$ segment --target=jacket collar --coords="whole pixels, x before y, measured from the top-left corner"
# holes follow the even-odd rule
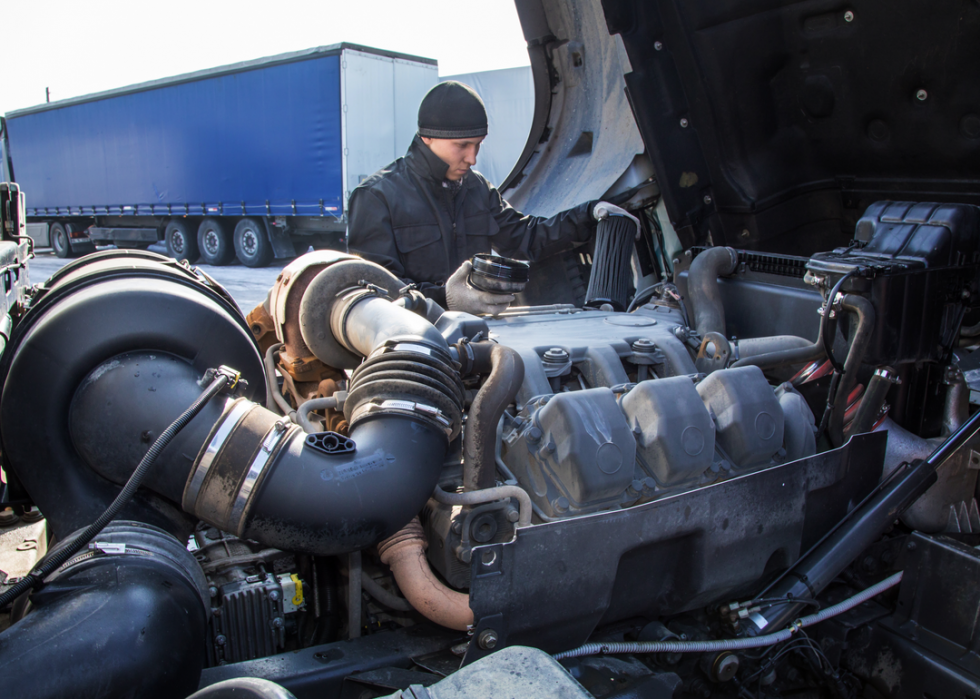
[[[413,171],[436,187],[441,187],[449,166],[443,161],[422,141],[420,136],[416,134],[404,158]],[[463,189],[469,189],[477,185],[477,178],[468,173],[463,182]]]
[[[413,170],[424,179],[428,180],[432,183],[440,186],[448,170],[448,165],[443,161],[422,141],[420,136],[416,134],[410,146],[405,160]]]

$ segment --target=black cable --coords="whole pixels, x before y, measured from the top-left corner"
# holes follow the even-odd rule
[[[760,606],[766,608],[779,604],[792,603],[797,603],[814,607],[818,610],[821,608],[821,604],[815,600],[806,598],[790,597],[784,598],[769,598],[754,600],[743,606],[753,607]]]
[[[833,353],[833,342],[836,335],[836,325],[833,331],[828,327],[830,322],[833,307],[836,298],[844,282],[854,274],[853,270],[841,277],[834,286],[831,291],[821,318],[821,326],[820,330],[827,356],[833,367],[836,372],[843,373],[844,369],[843,364],[838,361]]]
[[[636,309],[641,302],[647,300],[655,294],[657,290],[663,287],[666,282],[658,282],[658,283],[651,285],[636,293],[633,299],[625,312],[631,312]]]
[[[116,498],[98,518],[65,545],[40,562],[32,571],[6,591],[0,595],[0,609],[5,607],[27,591],[38,588],[48,576],[72,558],[109,524],[135,494],[158,456],[176,436],[228,382],[230,377],[223,373],[219,373],[195,402],[168,427],[152,444]]]

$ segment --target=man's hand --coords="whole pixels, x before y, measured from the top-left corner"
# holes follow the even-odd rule
[[[470,285],[467,280],[472,268],[471,262],[467,260],[460,266],[446,282],[446,297],[449,310],[460,311],[478,315],[482,314],[497,315],[504,311],[514,299],[513,295],[505,293],[496,294],[479,290]]]
[[[636,226],[636,236],[639,237],[640,233],[640,223],[638,219],[624,209],[620,207],[604,201],[600,201],[593,206],[592,215],[596,221],[600,221],[610,216],[624,216],[632,219]]]

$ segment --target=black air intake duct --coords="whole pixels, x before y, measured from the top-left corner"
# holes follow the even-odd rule
[[[449,443],[460,432],[463,390],[443,336],[429,322],[383,297],[376,281],[399,283],[381,267],[339,254],[309,286],[302,319],[320,359],[369,357],[354,373],[345,410],[350,427],[349,440],[308,440],[304,431],[245,395],[213,398],[160,454],[128,518],[172,523],[181,510],[222,530],[284,550],[329,555],[363,549],[398,531],[421,510],[436,484]],[[103,510],[154,440],[200,393],[202,376],[208,367],[246,365],[249,386],[265,386],[256,349],[246,330],[223,309],[201,297],[203,290],[156,283],[153,277],[170,271],[158,262],[118,279],[96,275],[97,282],[51,291],[50,303],[31,312],[27,329],[11,341],[13,355],[0,409],[5,458],[49,518],[86,525]],[[215,345],[219,334],[228,344]],[[15,408],[30,405],[23,414]]]
[[[51,576],[44,590],[31,595],[32,611],[0,635],[0,676],[9,696],[51,699],[66,697],[140,697],[145,699],[183,697],[197,690],[204,660],[209,604],[208,586],[200,565],[181,543],[161,529],[137,522],[113,522],[97,536],[92,549],[76,556]]]
[[[630,265],[637,228],[634,220],[626,216],[618,215],[609,215],[598,222],[595,247],[590,279],[584,303],[585,306],[598,307],[604,304],[611,304],[616,311],[624,311],[628,306],[631,297],[632,273]]]

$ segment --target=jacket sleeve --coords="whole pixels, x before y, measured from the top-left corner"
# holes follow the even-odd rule
[[[445,289],[443,285],[437,285],[426,282],[419,283],[407,277],[405,268],[400,260],[390,219],[390,213],[386,201],[375,191],[366,187],[357,187],[351,194],[348,204],[348,246],[349,252],[380,265],[393,273],[407,285],[415,283],[423,295],[446,307]]]
[[[502,198],[496,188],[490,187],[490,210],[500,230],[492,239],[493,248],[502,255],[509,257],[525,257],[533,261],[545,258],[571,249],[590,240],[594,236],[595,222],[590,213],[595,202],[589,201],[548,218],[521,214]]]

